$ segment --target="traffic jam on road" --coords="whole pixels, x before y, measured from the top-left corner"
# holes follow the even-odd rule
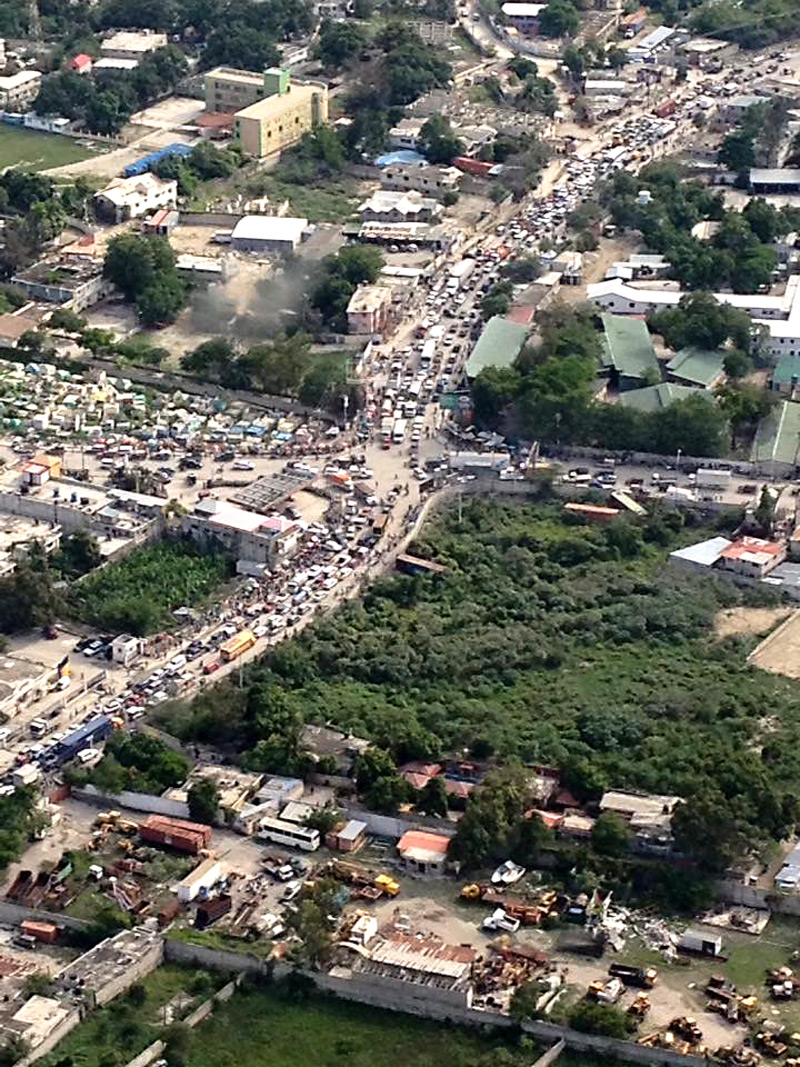
[[[421,283],[414,314],[373,352],[366,408],[345,432],[319,425],[287,435],[285,442],[211,433],[204,450],[167,431],[145,435],[145,440],[111,436],[91,445],[91,462],[106,473],[135,460],[158,472],[165,488],[182,476],[196,500],[210,490],[195,491],[214,470],[256,475],[267,456],[272,467],[305,471],[317,486],[337,486],[339,504],[314,521],[305,521],[290,501],[283,511],[303,528],[297,553],[262,578],[247,578],[227,600],[200,611],[187,611],[181,639],[172,638],[153,653],[149,670],[140,658],[129,671],[108,672],[105,696],[86,695],[71,713],[68,727],[39,715],[27,727],[0,728],[0,744],[18,765],[29,763],[47,773],[76,758],[88,763],[111,730],[133,725],[151,708],[174,697],[188,698],[248,653],[254,654],[302,627],[320,611],[357,590],[361,577],[375,571],[415,518],[422,493],[437,486],[448,472],[447,452],[438,439],[444,394],[465,391],[465,363],[483,327],[480,302],[502,278],[502,266],[515,258],[540,253],[542,242],[563,236],[570,212],[595,195],[598,184],[623,167],[631,169],[656,157],[678,128],[708,106],[709,99],[738,92],[758,67],[788,56],[757,56],[752,67],[729,67],[723,81],[709,76],[679,88],[654,110],[604,125],[591,144],[565,158],[548,194],[525,197],[512,217],[453,258],[446,259]],[[624,473],[601,465],[601,470],[574,467],[566,477],[608,488]],[[107,658],[112,635],[97,635],[78,641],[75,652],[100,663]],[[26,454],[30,445],[19,437],[12,446],[16,455]],[[294,456],[285,467],[273,461]]]

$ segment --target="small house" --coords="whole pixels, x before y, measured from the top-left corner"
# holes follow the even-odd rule
[[[424,875],[440,875],[444,874],[450,838],[445,835],[421,830],[411,830],[404,833],[397,845],[397,849],[403,866],[411,872]]]

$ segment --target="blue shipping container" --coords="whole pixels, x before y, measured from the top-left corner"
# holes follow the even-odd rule
[[[94,743],[107,737],[111,734],[113,728],[110,718],[104,714],[93,719],[88,723],[71,732],[58,743],[57,752],[58,758],[62,761],[73,758],[78,752]]]

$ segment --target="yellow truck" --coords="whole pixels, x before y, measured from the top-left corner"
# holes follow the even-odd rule
[[[255,636],[251,630],[245,629],[220,645],[220,656],[223,663],[231,662],[240,656],[254,645],[256,641]]]

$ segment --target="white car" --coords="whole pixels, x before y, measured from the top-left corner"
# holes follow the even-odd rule
[[[498,908],[492,914],[484,919],[482,925],[482,929],[486,931],[503,931],[511,933],[516,933],[519,929],[520,925],[520,921],[507,915],[503,908]]]
[[[303,884],[301,880],[293,880],[286,883],[285,887],[281,895],[281,901],[288,903],[295,899],[300,892]]]

